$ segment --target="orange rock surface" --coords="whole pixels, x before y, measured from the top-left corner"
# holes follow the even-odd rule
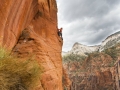
[[[13,51],[13,53],[19,57],[20,58],[24,58],[30,56],[28,55],[32,55],[35,56],[36,60],[37,60],[41,67],[43,67],[43,73],[42,73],[40,81],[38,81],[42,84],[40,86],[38,82],[38,86],[36,90],[62,90],[62,61],[61,56],[62,42],[61,38],[57,35],[57,8],[56,1],[54,0],[0,0],[0,45],[1,45]]]

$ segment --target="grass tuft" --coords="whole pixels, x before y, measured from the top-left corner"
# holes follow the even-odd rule
[[[41,69],[40,67],[36,61],[36,60],[33,59],[21,60],[10,55],[11,54],[4,49],[5,48],[0,48],[0,90],[28,90],[34,88],[36,85],[38,80],[40,79]]]

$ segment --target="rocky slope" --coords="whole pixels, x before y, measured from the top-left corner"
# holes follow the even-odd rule
[[[117,32],[109,36],[102,42],[99,50],[100,52],[104,50],[105,49],[109,48],[115,45],[120,42],[120,31],[118,32]]]
[[[0,0],[0,45],[1,45],[12,51],[13,54],[19,58],[28,58],[29,56],[33,56],[36,58],[35,59],[43,69],[42,75],[40,76],[40,80],[38,81],[38,85],[36,86],[36,90],[62,90],[62,58],[61,60],[62,41],[60,37],[58,37],[57,32],[57,9],[56,0]]]

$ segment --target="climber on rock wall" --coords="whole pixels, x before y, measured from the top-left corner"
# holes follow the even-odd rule
[[[62,28],[58,29],[58,36],[60,36],[63,41],[62,32],[63,28],[61,27]]]

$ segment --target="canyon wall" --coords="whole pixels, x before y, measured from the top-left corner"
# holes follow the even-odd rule
[[[71,55],[64,57],[63,58],[63,64],[68,73],[69,76],[72,83],[70,90],[120,90],[120,71],[119,73],[120,67],[120,43],[119,43],[114,46],[105,50],[104,52],[94,52],[90,54],[89,53],[87,57],[85,57],[78,55]]]
[[[41,74],[40,79],[36,88],[36,90],[62,90],[62,61],[61,57],[62,43],[63,43],[62,39],[58,36],[57,31],[57,9],[56,0],[0,0],[0,45],[12,51],[14,55],[21,59],[23,58],[27,58],[34,55],[35,59],[43,69]]]

